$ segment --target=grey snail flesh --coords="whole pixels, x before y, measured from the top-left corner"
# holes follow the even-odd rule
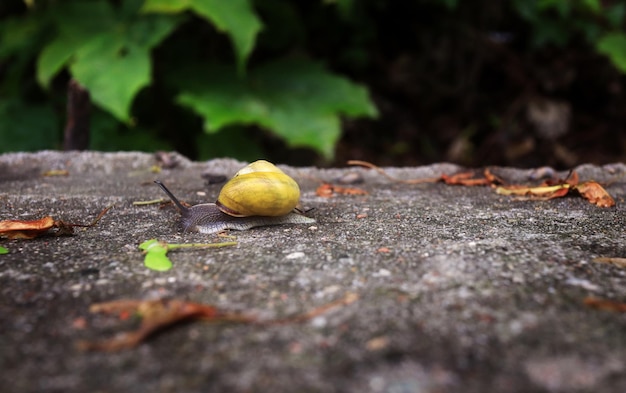
[[[207,234],[212,234],[227,230],[247,230],[256,227],[287,224],[307,224],[316,223],[315,219],[293,212],[283,216],[271,217],[258,216],[240,217],[236,217],[230,216],[224,213],[213,203],[194,205],[182,214],[181,223],[185,231],[189,231]]]
[[[262,216],[234,217],[224,213],[213,203],[201,204],[190,207],[185,207],[165,186],[162,182],[156,180],[155,182],[171,199],[181,212],[181,225],[185,231],[197,232],[205,234],[212,234],[227,230],[247,230],[256,227],[287,224],[311,224],[316,222],[316,220],[298,213],[292,212],[283,216],[266,217]]]

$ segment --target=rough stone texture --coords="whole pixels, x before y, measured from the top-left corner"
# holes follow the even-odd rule
[[[180,166],[155,174],[148,169],[155,163],[152,155],[137,153],[74,153],[44,152],[32,154],[7,154],[0,156],[0,219],[29,219],[50,215],[68,222],[89,222],[107,205],[116,204],[97,226],[68,237],[46,237],[28,241],[0,241],[11,253],[0,256],[0,392],[435,392],[626,392],[626,314],[592,309],[582,303],[587,296],[626,302],[626,269],[593,262],[594,257],[626,257],[624,202],[626,165],[618,164],[602,167],[587,165],[577,168],[582,178],[610,182],[607,188],[618,204],[605,210],[575,197],[540,202],[501,197],[489,188],[449,186],[441,184],[408,185],[393,183],[370,170],[348,169],[283,168],[301,183],[303,205],[314,208],[317,225],[260,228],[236,233],[237,247],[171,252],[174,268],[166,273],[145,269],[137,244],[152,237],[169,242],[205,242],[215,237],[179,231],[176,210],[155,205],[133,206],[132,202],[164,197],[152,181],[158,177],[182,199],[194,204],[213,200],[221,185],[206,186],[200,175],[206,171],[231,175],[244,164],[228,159],[194,164],[179,156]],[[73,347],[77,339],[97,340],[134,327],[133,322],[88,313],[91,303],[126,298],[178,298],[213,304],[229,310],[246,311],[268,318],[297,314],[338,299],[350,291],[359,294],[359,301],[300,324],[264,327],[245,325],[193,323],[176,326],[155,336],[135,349],[115,353],[81,352]],[[314,190],[321,181],[331,181],[349,170],[363,173],[368,196],[317,197]],[[405,178],[425,177],[458,171],[455,165],[441,164],[417,168],[389,168],[390,174]],[[511,181],[527,181],[530,171],[496,167],[495,171]],[[68,169],[67,177],[41,177],[42,172],[53,169]]]

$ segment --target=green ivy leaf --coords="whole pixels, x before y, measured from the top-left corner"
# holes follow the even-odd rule
[[[255,13],[250,0],[146,0],[142,8],[142,12],[179,13],[189,9],[209,21],[220,31],[228,35],[234,47],[237,56],[239,71],[243,70],[246,61],[254,47],[257,35],[262,28],[262,23]]]
[[[51,18],[54,22],[58,32],[55,38],[49,42],[40,54],[37,60],[37,80],[43,87],[48,87],[51,79],[67,64],[75,52],[99,34],[112,28],[115,22],[115,16],[110,4],[104,1],[84,2],[71,1],[62,3],[51,9]]]
[[[144,264],[147,268],[158,271],[165,271],[169,270],[174,266],[170,260],[167,256],[165,252],[161,253],[153,252],[148,252],[145,256],[144,260]]]
[[[121,120],[128,121],[131,103],[139,90],[150,83],[150,75],[151,69],[149,52],[142,48],[128,43],[120,37],[113,33],[100,35],[88,44],[80,48],[76,54],[76,60],[70,67],[73,76],[84,86],[89,90],[92,100]]]
[[[58,37],[47,45],[40,54],[37,60],[37,67],[36,74],[37,80],[43,87],[48,88],[51,80],[66,64],[74,53],[85,43],[85,36],[77,36],[75,37]]]
[[[255,124],[270,130],[284,139],[292,147],[309,147],[315,149],[328,158],[332,157],[334,147],[340,135],[340,115],[376,117],[377,111],[369,99],[366,88],[325,70],[321,65],[308,61],[277,61],[251,71],[246,78],[240,78],[232,68],[212,66],[203,70],[187,71],[179,75],[178,83],[182,88],[182,93],[178,95],[177,101],[181,104],[189,107],[204,118],[206,131],[212,133],[232,124]],[[184,80],[185,75],[195,75],[193,79]]]
[[[168,15],[144,15],[132,14],[133,7],[129,5],[114,11],[106,1],[95,1],[93,2],[71,2],[57,8],[54,16],[58,29],[58,35],[44,49],[38,59],[37,66],[37,79],[44,86],[48,86],[52,77],[69,63],[71,73],[82,85],[88,89],[94,102],[107,110],[122,121],[128,121],[131,103],[139,90],[150,83],[151,69],[150,50],[164,39],[181,21],[180,17]]]
[[[611,33],[605,35],[599,39],[596,45],[596,50],[600,53],[608,56],[613,63],[622,73],[626,73],[626,34],[619,32]]]
[[[9,250],[8,249],[1,246],[0,247],[0,255],[4,254],[8,254]]]

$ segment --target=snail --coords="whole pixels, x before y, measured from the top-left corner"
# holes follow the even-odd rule
[[[210,234],[219,232],[227,229],[238,230],[246,230],[254,227],[285,224],[312,224],[316,220],[296,212],[300,194],[298,183],[270,162],[263,160],[258,160],[245,167],[235,174],[222,188],[216,202],[196,205],[189,207],[184,206],[159,179],[155,181],[174,203],[182,214],[181,223],[184,230]]]

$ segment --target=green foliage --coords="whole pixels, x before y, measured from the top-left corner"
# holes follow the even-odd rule
[[[600,38],[596,44],[597,51],[606,55],[611,59],[613,63],[621,72],[626,74],[626,34],[619,32],[615,32],[607,34]]]
[[[286,140],[291,147],[313,147],[327,157],[332,157],[334,146],[340,135],[340,114],[351,116],[367,115],[376,116],[376,109],[369,101],[366,89],[349,82],[345,79],[328,73],[323,67],[310,61],[290,61],[278,60],[251,70],[247,78],[239,78],[230,66],[212,66],[181,72],[179,77],[193,74],[193,78],[179,84],[185,88],[177,97],[178,102],[191,108],[205,119],[204,127],[207,132],[213,133],[228,125],[239,124],[255,124],[273,131]]]
[[[178,55],[165,60],[165,74],[155,74],[154,64],[158,62],[152,51],[174,32],[184,30],[191,18],[197,26],[196,16],[230,38],[237,64],[226,64],[216,75],[214,64],[225,56],[219,54],[210,58],[195,59],[189,55],[186,61],[196,67],[191,83],[171,86],[171,103],[180,103],[204,118],[205,129],[211,133],[234,124],[256,124],[284,139],[288,145],[313,148],[328,158],[332,157],[334,146],[340,135],[340,115],[355,116],[375,116],[376,111],[363,88],[327,71],[315,62],[304,60],[290,69],[290,64],[276,61],[266,66],[252,66],[246,71],[246,65],[263,25],[250,0],[128,0],[116,5],[106,0],[83,1],[76,0],[60,2],[44,1],[30,3],[34,9],[12,20],[3,33],[9,39],[0,44],[0,54],[8,56],[34,44],[29,38],[34,30],[55,32],[39,46],[28,52],[29,58],[36,57],[36,79],[46,90],[63,69],[88,90],[95,104],[129,126],[135,127],[136,120],[131,109],[141,89],[162,79],[175,80],[180,71],[169,65],[178,62]],[[159,145],[158,139],[139,136],[133,138],[115,137],[119,130],[96,122],[93,128],[99,130],[92,138],[92,148],[107,148],[106,142],[116,141],[128,149],[144,139],[150,148]],[[44,128],[48,138],[36,138],[40,143],[19,144],[14,134],[27,129],[16,125],[2,132],[1,138],[10,138],[17,143],[2,145],[1,150],[38,148],[57,138],[58,134]],[[50,121],[49,116],[41,115],[38,121]],[[28,56],[17,68],[24,69]],[[175,51],[177,43],[171,43],[171,50]],[[188,56],[193,48],[185,48]],[[260,81],[260,89],[252,88]],[[48,123],[58,127],[57,121]],[[28,139],[32,139],[32,134],[27,132]]]
[[[49,105],[41,104],[28,104],[16,98],[10,98],[8,99],[0,99],[0,151],[35,150],[58,148],[60,133],[57,116]]]
[[[176,14],[186,10],[191,10],[215,25],[217,29],[227,34],[231,40],[236,52],[239,70],[243,70],[246,61],[253,49],[256,37],[263,26],[255,13],[249,0],[231,0],[227,1],[219,0],[147,0],[141,10],[145,12],[156,12],[170,14]]]
[[[7,248],[0,246],[0,255],[4,254],[8,254],[9,252],[9,250]]]
[[[513,4],[519,15],[527,21],[533,29],[531,39],[533,46],[537,48],[552,44],[559,46],[564,46],[581,35],[592,45],[597,43],[603,33],[604,25],[608,25],[614,28],[623,28],[624,14],[625,5],[620,1],[610,6],[604,7],[599,0],[546,0],[536,1],[514,0]],[[610,53],[599,52],[612,56]]]
[[[67,79],[73,78],[89,90],[93,104],[91,148],[107,150],[124,149],[176,149],[197,158],[228,155],[249,160],[266,154],[263,146],[249,141],[249,130],[263,130],[290,147],[310,148],[326,159],[332,158],[341,135],[342,119],[379,116],[364,85],[351,80],[366,80],[382,90],[395,85],[388,81],[398,76],[396,58],[418,58],[431,65],[419,88],[426,101],[431,98],[428,85],[456,88],[463,83],[452,79],[433,64],[451,63],[476,49],[463,53],[464,48],[448,47],[447,35],[462,31],[467,37],[486,36],[493,30],[510,32],[523,43],[518,50],[533,52],[548,47],[579,46],[608,58],[619,71],[626,74],[626,3],[595,0],[513,0],[509,2],[468,4],[457,0],[418,0],[410,2],[389,2],[378,0],[321,0],[302,2],[278,0],[10,0],[0,8],[0,89],[0,152],[61,147]],[[385,21],[385,15],[401,16],[402,20]],[[487,17],[476,17],[482,9]],[[501,19],[492,22],[493,14]]]
[[[42,51],[37,63],[37,72],[38,80],[43,86],[47,86],[54,75],[69,63],[71,73],[76,80],[89,90],[93,101],[121,120],[130,121],[130,105],[139,90],[150,83],[151,67],[150,50],[159,43],[180,23],[181,19],[169,16],[155,15],[138,15],[136,6],[137,1],[125,1],[126,6],[116,10],[103,0],[91,2],[65,2],[53,9],[52,18],[58,31],[57,35]]]

